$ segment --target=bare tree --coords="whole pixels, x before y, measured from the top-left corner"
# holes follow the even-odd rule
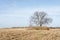
[[[36,11],[32,17],[31,15],[30,25],[35,24],[39,26],[42,26],[44,24],[48,24],[53,21],[52,20],[52,19],[47,17],[47,13],[43,12],[40,12]]]

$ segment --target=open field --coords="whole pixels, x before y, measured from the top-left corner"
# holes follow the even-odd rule
[[[20,29],[16,28],[18,29],[0,29],[0,40],[60,40],[60,29],[56,29],[44,30],[30,30],[24,29]]]

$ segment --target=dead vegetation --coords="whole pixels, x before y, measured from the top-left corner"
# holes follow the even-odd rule
[[[47,30],[31,30],[23,29],[25,30],[20,29],[22,30],[16,29],[0,29],[0,40],[60,40],[60,29],[55,29],[51,30],[53,29]],[[34,27],[34,29],[35,29],[35,28]]]
[[[31,27],[27,29],[29,30],[49,30],[51,28],[47,27],[43,27],[45,26],[41,27]]]

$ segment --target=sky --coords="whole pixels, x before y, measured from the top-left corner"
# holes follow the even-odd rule
[[[49,17],[53,19],[52,23],[50,24],[49,25],[53,27],[60,27],[60,0],[0,0],[0,28],[13,27],[19,27],[28,26],[29,24],[30,17],[33,13],[34,14],[35,11],[42,11],[46,12],[49,16]]]

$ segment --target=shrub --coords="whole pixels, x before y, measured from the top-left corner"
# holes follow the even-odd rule
[[[30,27],[32,28],[28,28],[28,30],[49,30],[49,28],[47,27]]]

